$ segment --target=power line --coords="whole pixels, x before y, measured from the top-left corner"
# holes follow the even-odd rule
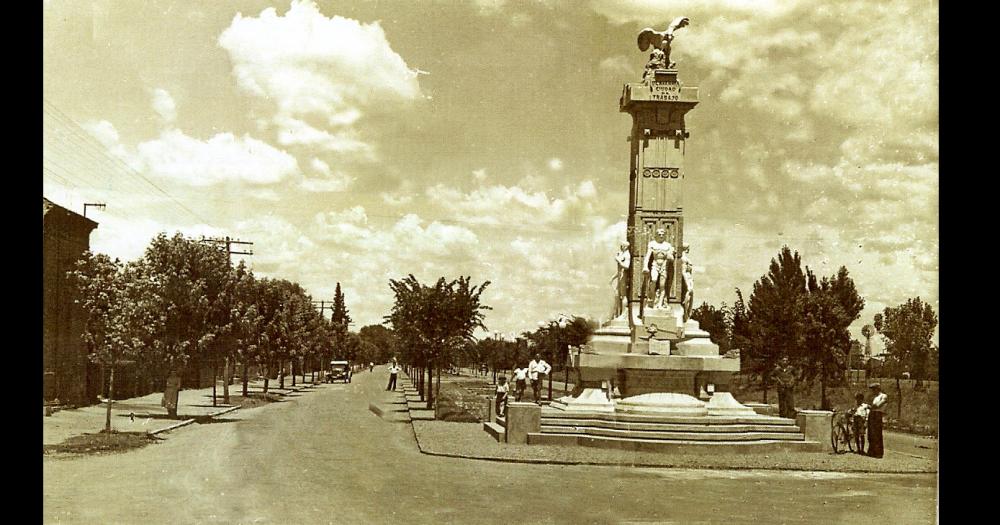
[[[91,144],[92,151],[95,149],[105,158],[109,159],[114,165],[120,166],[122,171],[127,175],[138,178],[171,200],[187,212],[197,219],[205,223],[209,222],[182,203],[156,184],[126,164],[120,159],[107,153],[103,145],[98,144],[95,139],[85,132],[81,125],[63,112],[51,102],[43,98],[43,103],[49,107],[55,114],[49,114],[62,121],[67,128],[85,141],[85,143]]]

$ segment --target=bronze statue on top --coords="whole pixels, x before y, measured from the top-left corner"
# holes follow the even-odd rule
[[[676,69],[676,63],[670,60],[671,46],[675,31],[688,25],[689,21],[688,17],[679,17],[674,19],[665,31],[656,31],[651,28],[646,28],[641,31],[638,36],[638,46],[641,51],[646,51],[651,46],[654,48],[650,56],[650,60],[646,66],[646,71],[644,78],[650,70],[661,69]]]

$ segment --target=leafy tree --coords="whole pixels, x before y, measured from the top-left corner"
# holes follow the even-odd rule
[[[169,238],[161,232],[148,246],[141,261],[142,266],[152,282],[153,297],[143,303],[157,320],[155,324],[158,330],[156,337],[163,344],[156,348],[171,374],[180,374],[191,357],[197,356],[201,362],[210,359],[210,352],[218,348],[212,344],[224,327],[220,319],[224,314],[222,296],[230,268],[227,255],[213,247],[187,239],[178,233]],[[169,409],[170,416],[176,417],[176,407]]]
[[[905,303],[892,307],[886,307],[883,312],[875,316],[874,325],[884,341],[886,352],[892,356],[902,365],[909,368],[912,377],[917,380],[916,387],[922,388],[924,380],[927,376],[927,367],[931,351],[933,347],[932,338],[938,323],[938,317],[931,306],[917,297],[908,299]],[[903,371],[899,370],[897,376]]]
[[[808,297],[805,274],[802,269],[800,256],[784,246],[778,256],[771,260],[768,273],[754,283],[747,310],[747,333],[745,358],[748,372],[759,380],[764,393],[765,403],[773,371],[781,358],[796,356],[805,343],[804,313]]]
[[[333,333],[334,345],[340,355],[346,357],[349,352],[345,347],[349,342],[349,325],[352,320],[346,307],[344,296],[342,292],[340,283],[337,281],[334,297],[334,304],[331,319],[331,325],[333,328]]]
[[[748,314],[742,292],[739,288],[735,288],[736,300],[731,308],[730,325],[730,349],[742,350],[748,348],[750,339],[749,320]],[[748,371],[748,359],[744,358],[741,361],[741,372]]]
[[[831,278],[825,277],[818,281],[813,273],[807,267],[807,288],[809,292],[804,309],[804,330],[805,334],[803,352],[798,355],[804,378],[810,381],[817,379],[821,382],[821,409],[830,410],[830,404],[827,394],[827,386],[843,380],[851,345],[851,338],[847,328],[859,317],[865,302],[859,295],[845,267],[841,267],[836,275]]]
[[[478,328],[485,329],[483,312],[491,308],[482,304],[480,297],[490,281],[477,286],[471,284],[471,278],[463,276],[451,281],[441,278],[432,286],[422,285],[412,274],[401,280],[390,280],[389,284],[395,295],[395,302],[392,310],[386,317],[406,351],[406,358],[421,367],[426,367],[428,375],[426,402],[428,408],[432,408],[434,397],[432,392],[433,374],[437,370],[439,385],[441,362],[456,345],[449,340],[456,337],[471,340],[474,332]],[[421,393],[425,389],[421,383]]]
[[[701,329],[710,333],[711,341],[719,346],[720,353],[724,354],[730,350],[731,346],[732,334],[731,321],[730,317],[731,313],[724,302],[718,309],[704,301],[700,306],[692,310],[691,315],[691,319],[698,321]]]
[[[158,345],[154,337],[160,321],[146,303],[151,295],[151,282],[141,265],[133,263],[123,266],[118,259],[112,260],[106,255],[92,253],[88,251],[77,262],[74,270],[70,272],[70,279],[77,292],[76,302],[81,305],[86,315],[82,337],[88,349],[88,358],[109,371],[109,387],[104,432],[111,433],[111,412],[114,396],[115,372],[122,365],[135,362],[145,351]]]
[[[362,340],[374,348],[370,355],[367,359],[371,362],[381,364],[389,361],[393,355],[395,350],[395,343],[393,331],[385,326],[380,324],[374,324],[362,327],[358,333]]]

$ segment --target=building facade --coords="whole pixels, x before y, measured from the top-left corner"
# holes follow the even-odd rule
[[[73,294],[67,274],[85,251],[89,250],[89,236],[98,224],[94,221],[60,206],[43,197],[43,400],[79,405],[94,403],[101,389],[101,375],[98,367],[88,361],[86,344],[82,340],[85,318],[81,307],[74,303]]]

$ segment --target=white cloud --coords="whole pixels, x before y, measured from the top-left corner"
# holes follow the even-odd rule
[[[189,136],[178,130],[172,129],[163,132],[158,139],[140,143],[137,147],[138,160],[144,165],[147,171],[155,176],[179,181],[192,186],[205,186],[228,182],[243,182],[253,184],[274,184],[299,171],[296,159],[290,155],[248,135],[239,138],[231,133],[220,133],[204,141]]]
[[[293,1],[285,15],[279,16],[274,8],[265,9],[256,17],[237,14],[218,39],[219,45],[229,53],[238,87],[245,93],[274,102],[276,109],[274,122],[279,128],[279,141],[284,145],[299,144],[318,146],[332,151],[369,153],[366,144],[352,133],[353,127],[366,111],[392,107],[418,98],[422,95],[415,70],[410,69],[400,55],[392,50],[379,22],[365,23],[339,16],[325,17],[311,0]],[[326,129],[319,129],[303,120],[308,115],[325,121]]]
[[[161,88],[156,88],[152,94],[152,107],[164,123],[169,124],[173,123],[176,118],[176,104],[169,92]]]
[[[563,161],[558,158],[553,158],[548,161],[548,166],[551,170],[556,171],[560,171],[563,167]]]
[[[473,170],[472,174],[475,180],[481,182],[485,180],[487,176],[487,171],[484,167],[479,169]]]

